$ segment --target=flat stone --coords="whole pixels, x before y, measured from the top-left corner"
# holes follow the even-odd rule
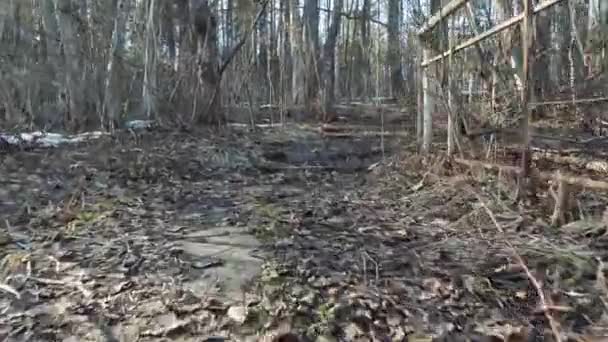
[[[258,275],[264,260],[250,256],[250,252],[261,245],[253,236],[246,233],[242,227],[215,227],[190,234],[179,242],[184,253],[206,260],[210,258],[222,260],[222,264],[205,270],[202,275],[186,283],[185,286],[189,288],[196,294],[207,294],[216,292],[236,302],[242,299],[242,288]],[[205,242],[195,242],[203,237]]]

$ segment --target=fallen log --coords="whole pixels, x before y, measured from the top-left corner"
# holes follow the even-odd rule
[[[332,137],[357,137],[380,136],[391,136],[410,137],[411,133],[402,130],[396,131],[382,130],[368,130],[371,129],[381,129],[381,127],[366,125],[340,125],[324,124],[319,127],[320,132],[323,136]]]
[[[570,208],[569,207],[571,195],[570,194],[578,189],[585,188],[608,191],[608,182],[591,179],[587,177],[583,177],[572,175],[562,174],[559,170],[555,172],[544,172],[536,170],[532,175],[530,179],[534,178],[539,181],[550,182],[549,191],[552,195],[554,202],[554,208],[550,219],[551,225],[556,227],[566,223],[566,215]],[[521,174],[521,168],[509,165],[504,165],[459,158],[455,158],[454,161],[459,164],[467,166],[472,168],[479,167],[490,170],[505,171],[518,176]],[[557,184],[557,194],[552,188]]]
[[[537,173],[540,180],[547,181],[555,180],[559,182],[565,182],[566,184],[588,188],[598,190],[608,191],[608,182],[590,179],[591,178],[552,172],[541,171]],[[488,170],[505,171],[519,176],[521,169],[515,166],[472,160],[461,158],[455,158],[454,161],[459,164],[469,167],[481,167]]]
[[[403,131],[390,132],[388,131],[380,132],[382,131],[356,131],[354,132],[322,132],[322,135],[326,137],[344,138],[357,137],[383,136],[388,137],[411,137],[410,133]]]

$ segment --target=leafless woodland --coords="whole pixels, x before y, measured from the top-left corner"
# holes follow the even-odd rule
[[[399,1],[302,1],[135,1],[127,0],[98,3],[90,1],[8,1],[3,1],[0,21],[2,50],[1,109],[3,126],[26,125],[30,127],[81,130],[102,127],[109,130],[130,118],[149,118],[172,122],[214,122],[260,116],[264,108],[276,108],[277,120],[295,112],[330,121],[337,113],[336,105],[357,101],[371,103],[386,98],[398,100],[400,113],[411,116],[423,82],[427,82],[418,67],[423,61],[423,47],[430,58],[441,52],[456,48],[466,40],[522,14],[524,1],[469,2],[444,19],[422,45],[419,32],[425,20],[442,7],[441,2]],[[534,42],[530,55],[534,65],[530,80],[530,101],[539,116],[554,114],[558,105],[544,102],[561,101],[562,105],[603,95],[603,34],[606,17],[599,0],[591,2],[560,1],[533,17],[531,34]],[[504,125],[516,119],[521,102],[517,95],[521,84],[524,61],[520,23],[489,38],[472,44],[429,68],[430,99],[434,99],[436,112],[445,112],[449,94],[452,111],[465,114],[474,113],[478,119]],[[568,112],[577,112],[576,105],[571,105]],[[446,91],[448,79],[453,92]]]
[[[215,0],[0,0],[0,341],[57,340],[149,341],[255,340],[270,331],[291,330],[317,341],[450,341],[521,342],[541,338],[558,341],[604,341],[608,330],[608,286],[604,275],[608,240],[608,162],[608,81],[608,0]],[[70,134],[77,146],[41,146],[47,132]],[[81,132],[97,132],[98,143],[79,144]],[[133,127],[134,119],[155,123],[144,132]],[[213,284],[208,279],[211,271],[220,272]]]

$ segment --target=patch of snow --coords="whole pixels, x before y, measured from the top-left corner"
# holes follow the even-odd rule
[[[154,121],[152,120],[133,120],[126,123],[125,126],[128,129],[143,129],[150,128],[154,126]]]
[[[98,131],[87,132],[76,135],[65,135],[57,133],[52,133],[37,131],[36,132],[26,133],[10,134],[0,133],[0,143],[4,143],[12,146],[21,147],[26,147],[30,148],[35,147],[57,147],[63,144],[74,144],[101,138],[99,137],[110,135],[109,133]],[[126,123],[125,126],[128,129],[144,129],[154,127],[154,120],[134,120]]]
[[[64,135],[56,133],[49,133],[37,131],[37,132],[13,134],[4,134],[0,133],[0,138],[10,145],[34,147],[56,147],[62,144],[73,144],[91,140],[97,139],[105,135],[109,135],[109,133],[99,132],[101,131],[88,132],[76,135]]]

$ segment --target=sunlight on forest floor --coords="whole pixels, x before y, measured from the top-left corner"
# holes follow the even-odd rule
[[[543,285],[557,308],[561,332],[599,335],[606,324],[606,285],[600,258],[606,258],[607,220],[601,221],[606,199],[597,194],[584,192],[576,199],[585,215],[557,230],[549,226],[550,208],[541,201],[518,206],[510,198],[513,188],[486,172],[472,172],[440,156],[424,158],[398,148],[412,142],[400,136],[387,137],[382,151],[379,136],[323,136],[315,131],[294,127],[265,129],[250,134],[236,128],[217,135],[150,132],[49,149],[14,151],[0,155],[0,211],[2,226],[0,233],[0,338],[9,341],[48,340],[85,341],[256,341],[263,335],[288,328],[317,341],[378,341],[427,340],[463,331],[469,334],[506,336],[538,316],[538,296],[505,242],[510,243]]]

